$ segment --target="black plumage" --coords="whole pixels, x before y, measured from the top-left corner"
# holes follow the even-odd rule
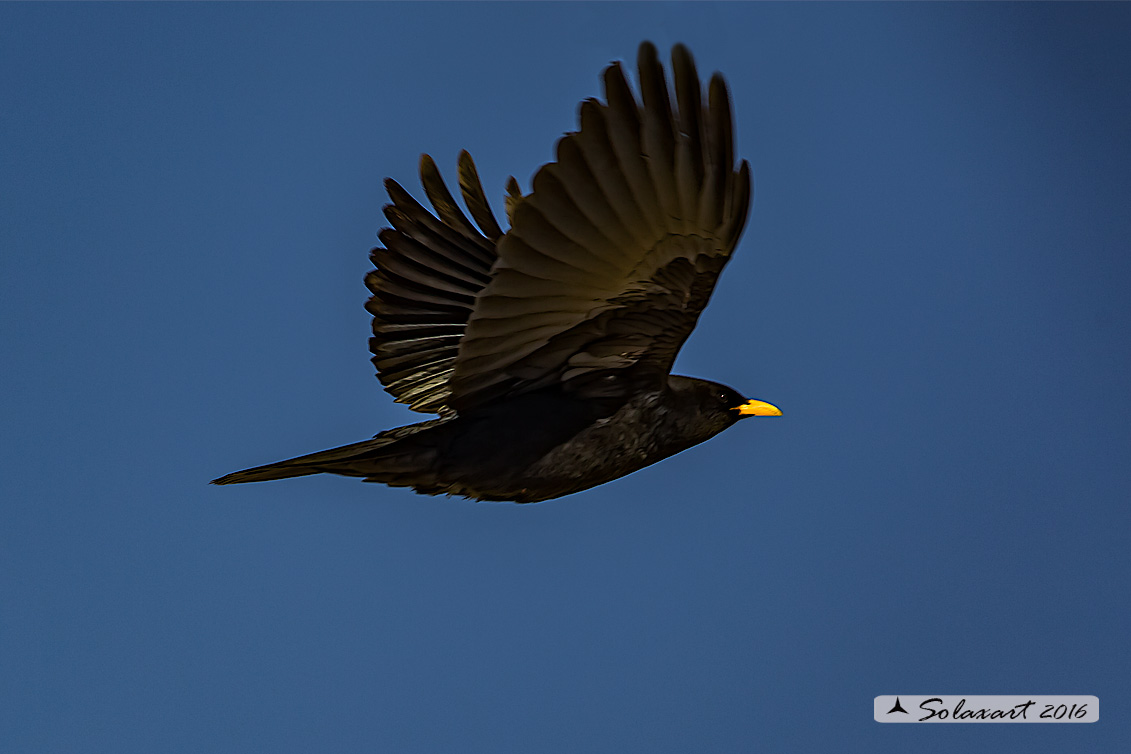
[[[705,104],[692,56],[682,44],[672,48],[673,92],[652,44],[644,42],[637,55],[642,102],[633,93],[618,62],[608,67],[603,76],[606,102],[590,99],[580,105],[580,131],[566,134],[557,144],[556,159],[536,172],[531,193],[523,196],[513,178],[508,183],[507,214],[512,226],[504,234],[491,211],[472,160],[465,151],[459,157],[459,187],[471,221],[457,205],[430,156],[421,157],[420,178],[434,215],[394,181],[388,179],[387,227],[371,255],[375,269],[366,276],[374,327],[370,345],[379,380],[396,401],[439,418],[381,433],[371,440],[230,474],[214,481],[221,485],[330,472],[412,489],[425,494],[454,494],[482,500],[540,501],[587,489],[635,471],[712,437],[745,416],[781,414],[776,408],[709,381],[669,375],[676,354],[693,329],[745,225],[751,199],[749,164],[734,165],[732,112],[725,82],[717,72],[710,80]]]

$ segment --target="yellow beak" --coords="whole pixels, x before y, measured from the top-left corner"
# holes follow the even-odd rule
[[[751,399],[736,408],[740,416],[744,417],[749,416],[782,416],[782,411],[773,405],[762,401]]]

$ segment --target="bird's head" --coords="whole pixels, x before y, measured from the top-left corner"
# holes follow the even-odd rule
[[[717,405],[737,419],[745,418],[753,416],[782,416],[782,411],[772,404],[759,400],[746,398],[730,387],[704,381],[711,390],[711,398]]]
[[[696,421],[710,436],[732,425],[740,419],[755,416],[779,416],[783,414],[777,407],[763,401],[745,398],[733,388],[717,383],[701,379],[675,376],[669,377],[669,388],[680,403],[693,406],[695,410]]]

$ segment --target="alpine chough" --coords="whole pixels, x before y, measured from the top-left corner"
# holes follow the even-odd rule
[[[391,178],[385,184],[392,202],[383,209],[391,228],[382,229],[365,282],[372,295],[365,307],[373,316],[370,346],[379,381],[397,401],[438,418],[382,432],[370,440],[230,474],[213,483],[230,484],[330,473],[412,488],[418,493],[458,495],[480,500],[536,502],[578,492],[631,473],[706,440],[747,416],[781,415],[777,408],[714,382],[669,374],[676,354],[693,329],[744,228],[751,202],[750,168],[745,160],[735,169],[731,104],[723,76],[713,74],[704,100],[692,55],[682,44],[672,48],[674,89],[670,90],[653,44],[644,42],[638,50],[640,101],[634,95],[618,62],[603,72],[605,103],[591,98],[580,105],[580,128],[558,140],[555,160],[537,170],[531,193],[523,196],[513,176],[507,184],[506,212],[511,228],[504,233],[491,211],[472,159],[463,151],[458,160],[459,187],[474,225],[457,205],[428,154],[420,162],[421,183],[434,211],[430,213]]]

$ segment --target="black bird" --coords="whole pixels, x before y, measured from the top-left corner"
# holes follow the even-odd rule
[[[527,196],[510,177],[505,209],[512,228],[504,233],[492,214],[470,155],[460,153],[459,186],[474,226],[457,205],[429,155],[421,156],[421,181],[436,214],[428,212],[391,178],[385,184],[392,202],[383,209],[391,228],[382,229],[365,282],[372,294],[365,308],[373,315],[372,359],[380,381],[396,401],[439,418],[382,432],[370,440],[229,474],[214,484],[242,483],[325,473],[359,477],[428,494],[461,495],[472,499],[535,502],[581,491],[631,473],[706,440],[749,415],[781,415],[777,408],[714,382],[668,374],[679,349],[693,329],[744,228],[751,202],[750,165],[734,166],[731,104],[723,76],[714,73],[704,102],[693,58],[682,44],[672,48],[674,90],[671,94],[654,46],[646,41],[637,52],[642,103],[634,97],[619,63],[610,64],[603,76],[606,103],[591,98],[580,105],[580,129],[558,140],[555,160],[539,169]]]

